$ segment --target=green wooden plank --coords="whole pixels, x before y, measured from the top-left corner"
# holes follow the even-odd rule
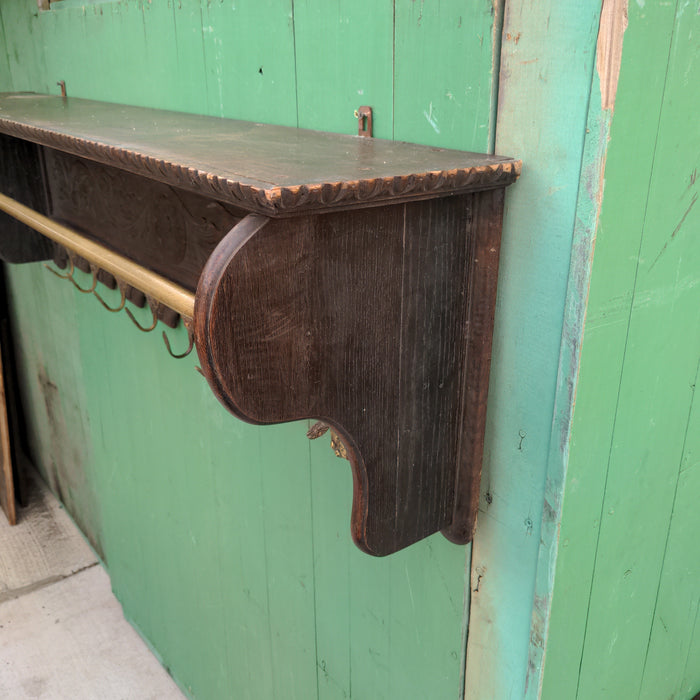
[[[378,559],[366,556],[350,542],[349,531],[352,483],[349,465],[332,454],[326,435],[311,444],[317,638],[319,699],[362,697],[391,700],[398,697],[414,700],[430,697],[457,697],[462,666],[462,621],[465,578],[465,548],[452,545],[438,534],[388,558]]]
[[[409,698],[416,700],[429,697],[442,698],[459,697],[459,684],[463,660],[462,618],[464,614],[464,591],[469,579],[467,572],[467,553],[463,547],[456,547],[439,534],[424,540],[418,545],[402,551],[399,555],[390,559],[391,613],[389,628],[390,642],[390,691],[386,698]],[[430,667],[424,666],[427,655],[430,659]]]
[[[6,49],[14,90],[33,90],[39,92],[47,92],[45,52],[42,37],[42,13],[38,11],[35,5],[28,5],[16,1],[3,3],[3,21],[5,25],[5,35]]]
[[[629,28],[625,32],[623,57],[605,171],[605,189],[596,242],[570,449],[569,463],[558,551],[542,698],[575,697],[586,625],[588,606],[617,398],[644,212],[639,203],[646,198],[666,72],[664,60],[640,63],[639,55],[666,57],[673,20],[673,7],[650,5],[642,12],[637,6],[629,9]]]
[[[378,646],[374,635],[368,636],[369,625],[354,616],[353,601],[356,597],[351,588],[352,573],[359,560],[353,551],[354,545],[348,541],[352,492],[352,477],[349,463],[332,454],[327,435],[309,443],[310,452],[313,531],[315,610],[315,626],[317,650],[317,674],[318,698],[325,700],[343,700],[352,697],[352,659],[358,650],[353,648],[352,629],[361,627],[365,636],[361,649],[373,647],[369,665],[365,664],[362,672],[355,671],[355,682],[364,677],[373,678],[377,653],[385,651],[385,640]]]
[[[2,9],[0,6],[0,91],[13,91],[13,85],[9,62],[8,46],[5,37],[4,21],[2,13]]]
[[[52,490],[59,495],[98,553],[103,555],[102,519],[96,495],[89,416],[85,406],[84,379],[80,348],[74,333],[75,323],[71,289],[40,266],[33,265],[9,269],[8,282],[13,310],[13,327],[20,344],[27,350],[18,357],[18,372],[23,394],[29,398],[35,408],[29,416],[28,426],[30,455]],[[35,319],[55,302],[65,307],[65,314],[46,318],[44,323],[36,324]]]
[[[293,0],[260,0],[254,3],[236,1],[203,4],[201,29],[204,44],[205,72],[203,77],[206,82],[208,101],[208,113],[213,115],[292,126],[297,126],[294,50]]]
[[[700,611],[697,611],[694,620],[692,638],[690,648],[686,659],[685,672],[682,678],[679,688],[679,698],[695,698],[699,686],[697,679],[697,669],[700,668]]]
[[[320,2],[313,0],[294,0],[294,17],[298,95],[298,125],[305,128],[352,134],[357,132],[357,121],[353,113],[361,104],[373,107],[374,123],[374,136],[391,139],[393,119],[392,101],[393,83],[393,0],[337,0],[333,2]]]
[[[314,691],[317,681],[313,557],[311,490],[307,431],[308,426],[305,422],[275,426],[273,435],[263,428],[258,430],[260,475],[262,483],[262,499],[259,505],[263,513],[266,562],[267,595],[269,603],[272,658],[274,673],[274,699],[304,700]]]
[[[161,106],[180,111],[199,113],[211,113],[207,108],[208,86],[205,65],[205,40],[202,28],[202,10],[200,0],[188,0],[181,2],[171,2],[174,27],[174,44],[172,48],[175,53],[174,65],[165,66],[160,72],[164,74],[175,83],[165,95],[161,89],[156,93],[168,103]]]
[[[140,335],[123,314],[115,318],[104,313],[93,299],[77,295],[66,282],[62,287],[75,298],[79,322],[65,328],[80,340],[84,386],[98,465],[97,486],[113,585],[128,614],[194,697],[218,697],[233,692],[236,697],[305,697],[308,686],[299,659],[304,640],[301,629],[312,626],[305,639],[313,639],[313,607],[300,605],[288,577],[310,570],[289,540],[309,541],[298,533],[294,518],[299,500],[290,488],[290,464],[296,463],[288,435],[294,426],[281,426],[272,442],[284,450],[284,460],[262,460],[261,429],[235,422],[216,402],[200,376],[194,370],[194,359],[179,363],[168,358],[158,335]],[[263,486],[268,474],[286,490],[275,506],[284,522],[275,528],[273,541],[264,546],[270,523]],[[204,435],[193,434],[192,413],[201,417]],[[315,653],[306,664],[315,680]],[[307,452],[304,430],[295,437]],[[313,594],[295,581],[304,598]],[[60,307],[54,310],[56,319],[64,318]],[[158,400],[153,401],[153,385],[158,387]],[[211,638],[222,643],[212,649]],[[185,434],[197,438],[183,441]]]
[[[561,469],[565,455],[560,440],[567,405],[557,391],[566,296],[588,112],[588,105],[600,8],[600,3],[592,1],[578,4],[509,2],[505,4],[495,152],[513,154],[524,161],[523,175],[507,194],[500,268],[480,513],[474,542],[465,697],[475,700],[486,698],[520,698],[537,691],[536,667],[530,668],[530,639],[535,644],[541,631],[531,626],[542,521],[552,510],[543,508],[551,443]],[[575,326],[566,329],[574,338]]]
[[[699,392],[694,390],[691,412],[686,426],[683,455],[681,460],[659,588],[654,608],[654,619],[643,672],[640,699],[647,700],[672,697],[689,697],[700,689],[700,650],[691,647],[700,605],[700,539],[696,536],[700,529],[700,510],[697,506],[697,497],[700,492],[700,407]],[[697,371],[693,383],[696,388],[699,377]]]
[[[394,93],[394,139],[480,152],[488,152],[490,137],[489,131],[492,97],[492,80],[494,3],[489,0],[465,3],[461,0],[442,0],[438,5],[421,2],[396,2]]]
[[[619,697],[626,692],[638,692],[652,626],[653,609],[659,583],[683,443],[700,345],[700,289],[697,285],[697,267],[700,256],[700,240],[691,234],[700,220],[700,211],[693,208],[698,196],[693,175],[700,150],[700,133],[681,129],[693,120],[697,101],[686,91],[699,67],[696,41],[691,36],[698,31],[699,15],[678,4],[657,142],[650,183],[612,442],[581,669],[579,698]]]
[[[147,4],[133,1],[128,2],[108,3],[84,7],[74,7],[43,13],[41,17],[46,50],[49,81],[52,93],[56,91],[55,84],[57,80],[64,80],[69,95],[119,103],[123,102],[147,106],[174,108],[180,105],[183,86],[178,80],[176,71],[177,59],[173,10],[164,4]],[[84,70],[86,65],[92,68],[88,71]]]
[[[98,374],[85,381],[98,395],[91,414],[98,418],[104,406],[103,395],[110,394],[115,412],[120,416],[116,424],[100,428],[111,437],[102,460],[104,470],[111,464],[126,464],[121,495],[104,482],[101,489],[111,495],[102,509],[113,517],[112,548],[122,558],[113,575],[113,583],[129,614],[193,697],[306,697],[311,675],[315,686],[315,649],[308,646],[313,640],[313,589],[302,586],[312,552],[304,559],[300,554],[309,538],[298,530],[304,526],[296,510],[304,505],[293,487],[297,482],[303,490],[307,440],[299,426],[281,426],[267,430],[241,424],[229,416],[214,400],[201,377],[194,370],[194,360],[179,363],[166,357],[159,337],[140,335],[123,316],[118,335],[112,338],[116,353],[123,353],[125,342],[136,345],[131,358],[139,363],[114,374],[108,386]],[[127,563],[134,552],[141,553],[134,580],[124,576],[136,567]],[[119,368],[118,357],[102,357],[101,364]],[[272,508],[266,508],[272,485],[284,493],[272,493]],[[159,387],[159,401],[152,402],[152,385]],[[297,459],[294,441],[302,447],[302,460]],[[87,334],[94,332],[94,325],[83,324]],[[131,506],[122,514],[125,501]]]

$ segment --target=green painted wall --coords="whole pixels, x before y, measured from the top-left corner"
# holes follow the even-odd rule
[[[438,535],[385,560],[368,557],[354,547],[349,534],[351,475],[346,463],[334,457],[325,439],[310,443],[301,424],[261,428],[238,422],[221,408],[189,360],[170,360],[158,335],[139,334],[125,315],[111,315],[36,264],[10,270],[11,291],[35,461],[103,557],[125,611],[189,695],[198,698],[457,698],[461,695],[467,623],[469,549],[452,545]],[[65,79],[69,95],[349,132],[356,130],[353,112],[361,103],[374,106],[376,135],[482,151],[488,150],[492,129],[492,38],[494,19],[491,2],[394,3],[389,0],[321,2],[283,0],[220,2],[107,2],[85,6],[67,1],[39,14],[30,1],[8,0],[0,5],[8,64],[0,79],[3,88],[58,93],[56,81]]]
[[[630,2],[620,77],[610,130],[602,205],[596,238],[565,489],[542,698],[596,700],[605,698],[688,699],[700,691],[700,657],[698,615],[700,596],[700,508],[700,407],[695,390],[700,362],[700,209],[697,205],[700,143],[697,114],[700,103],[700,3],[683,0],[670,3]]]
[[[596,58],[601,2],[419,0],[196,0],[82,3],[67,0],[40,14],[29,0],[1,2],[0,88],[58,93],[58,79],[76,96],[347,132],[356,130],[353,110],[363,103],[374,106],[376,136],[519,156],[524,174],[507,196],[480,516],[473,551],[435,536],[385,560],[372,559],[355,549],[348,534],[352,476],[323,441],[308,442],[303,424],[257,428],[232,419],[216,402],[189,360],[170,360],[157,334],[141,335],[124,315],[112,316],[37,265],[11,269],[10,283],[35,460],[103,557],[124,610],[189,694],[198,698],[534,698],[561,699],[690,697],[700,689],[697,516],[699,406],[693,399],[700,352],[697,185],[698,145],[698,0],[631,2],[615,109],[603,106]]]

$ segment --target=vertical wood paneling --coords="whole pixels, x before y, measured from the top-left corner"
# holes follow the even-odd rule
[[[700,488],[700,402],[697,390],[697,382],[700,377],[696,374],[694,381],[693,403],[685,431],[684,447],[678,475],[659,585],[654,605],[652,627],[645,656],[640,697],[645,700],[674,696],[680,698],[691,697],[700,687],[700,649],[691,645],[699,631],[697,622],[700,608],[700,541],[697,534],[700,529],[700,509],[696,506]]]
[[[558,446],[554,456],[562,463],[561,431],[565,428],[561,415],[555,413],[555,401],[574,228],[600,4],[594,1],[575,4],[507,2],[505,6],[495,152],[513,153],[524,160],[523,174],[506,199],[492,365],[481,508],[473,547],[470,625],[467,654],[466,697],[472,700],[487,698],[519,699],[538,690],[528,680],[530,640],[536,641],[538,630],[531,628],[542,520],[552,512],[544,504],[550,444]],[[572,339],[580,329],[570,329]]]
[[[5,29],[5,49],[7,56],[14,90],[31,90],[47,92],[45,48],[42,39],[42,30],[38,11],[32,6],[27,6],[17,2],[3,3],[2,16]]]
[[[293,0],[261,0],[257,2],[234,1],[230,2],[202,2],[202,37],[204,46],[205,74],[198,78],[206,80],[208,112],[214,115],[293,126],[297,125]]]
[[[693,482],[684,470],[683,435],[692,428],[688,415],[698,358],[697,238],[672,233],[695,196],[690,185],[697,162],[697,131],[685,127],[694,121],[691,85],[697,51],[697,6],[631,3],[606,170],[603,204],[597,241],[574,420],[544,680],[543,698],[576,697],[580,698],[637,697],[642,682],[642,697],[675,697],[691,640],[698,586],[693,587],[693,545],[679,533],[692,530],[695,517],[684,505],[685,484]],[[697,664],[690,664],[692,681],[679,697],[689,697],[698,691]],[[692,211],[681,226],[693,225]]]
[[[4,20],[3,19],[2,8],[0,8],[0,79],[0,91],[12,91],[13,87],[12,78],[10,70],[8,48],[7,42],[5,38]]]
[[[482,152],[488,152],[492,81],[494,3],[488,0],[466,3],[461,0],[443,0],[437,4],[421,2],[397,2],[395,24],[394,112],[394,139]]]
[[[27,421],[29,447],[49,485],[60,497],[88,537],[92,545],[101,556],[104,552],[102,533],[102,517],[96,500],[89,418],[85,404],[84,375],[80,352],[75,343],[74,331],[76,320],[74,313],[68,305],[65,323],[53,325],[34,324],[32,319],[53,302],[61,304],[70,301],[71,290],[53,283],[50,273],[44,270],[45,276],[28,294],[16,277],[9,280],[10,304],[27,306],[27,313],[18,318],[15,327],[22,347],[27,349],[17,357],[18,372],[23,376],[24,401],[34,406]]]
[[[642,15],[632,8],[631,26],[626,33],[621,74],[606,164],[606,185],[596,244],[580,369],[565,498],[565,516],[562,521],[544,681],[544,697],[575,696],[584,635],[602,501],[628,322],[644,213],[641,204],[646,198],[666,72],[665,62],[661,60],[642,66],[635,57],[642,52],[662,57],[667,53],[674,8],[654,5],[648,7]],[[635,122],[634,130],[626,125]]]
[[[670,54],[658,58],[668,65],[648,190],[610,452],[581,670],[579,697],[618,697],[632,686],[638,688],[642,677],[672,513],[700,350],[700,287],[697,280],[700,240],[690,232],[699,230],[700,212],[693,207],[699,195],[694,176],[700,151],[700,133],[694,129],[680,136],[679,127],[694,121],[698,102],[686,92],[699,79],[698,46],[692,35],[700,29],[700,15],[678,2]]]
[[[361,105],[372,105],[374,117],[374,136],[391,139],[393,118],[392,96],[393,90],[393,0],[335,0],[331,2],[319,2],[315,0],[294,0],[294,16],[299,115],[299,127],[344,133],[357,133],[357,122],[353,112]]]

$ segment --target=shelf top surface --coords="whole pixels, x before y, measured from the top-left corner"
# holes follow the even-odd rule
[[[514,159],[364,137],[345,135],[73,98],[27,93],[0,93],[0,133],[5,133],[233,203],[241,207],[274,215],[313,209],[352,208],[374,204],[442,196],[455,193],[503,187],[515,181],[520,171],[520,162]]]

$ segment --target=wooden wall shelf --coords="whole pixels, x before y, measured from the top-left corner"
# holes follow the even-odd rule
[[[359,547],[375,556],[392,553],[439,530],[457,544],[472,539],[479,489],[504,190],[519,175],[520,163],[511,159],[415,145],[43,95],[16,93],[0,95],[0,207],[14,217],[0,215],[0,258],[15,263],[50,259],[92,270],[95,280],[123,290],[128,300],[150,303],[155,316],[173,325],[179,314],[191,328],[204,375],[219,400],[236,416],[258,425],[315,418],[334,429],[337,449],[350,461],[354,480],[352,534]]]

